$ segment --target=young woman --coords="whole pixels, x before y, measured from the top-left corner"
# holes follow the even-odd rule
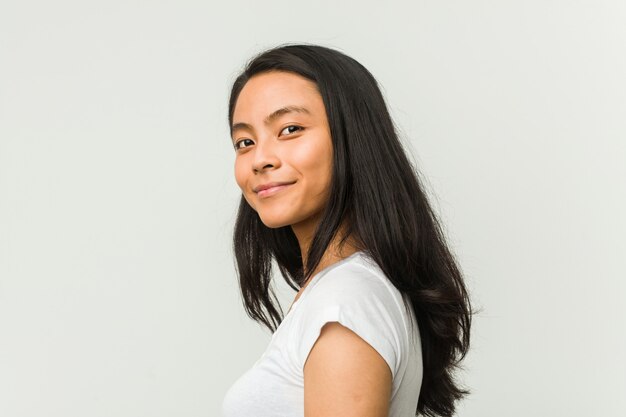
[[[454,380],[454,372],[469,348],[471,313],[470,300],[460,272],[418,178],[399,141],[377,82],[365,67],[339,51],[316,45],[283,45],[254,56],[233,84],[229,102],[229,117],[237,183],[242,192],[234,234],[234,251],[244,304],[249,316],[274,332],[265,354],[228,390],[222,405],[222,417],[331,417],[405,417],[417,415],[453,416],[456,401],[468,393]],[[298,292],[285,317],[271,287],[272,262],[276,263],[285,281]]]

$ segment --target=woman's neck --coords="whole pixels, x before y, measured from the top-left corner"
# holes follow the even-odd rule
[[[346,233],[346,225],[347,219],[344,219],[337,232],[329,244],[320,261],[311,274],[308,274],[309,278],[302,284],[301,292],[313,276],[314,276],[320,271],[362,249],[357,243],[353,236],[349,236],[342,245],[338,245]],[[306,269],[309,248],[321,218],[319,213],[318,215],[291,226],[300,246],[303,269]]]

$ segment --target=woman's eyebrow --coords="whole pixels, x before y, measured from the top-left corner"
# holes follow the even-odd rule
[[[285,114],[296,112],[294,113],[299,113],[312,114],[307,108],[301,106],[291,105],[290,106],[286,106],[275,111],[268,115],[264,121],[265,124],[268,125],[277,118]]]
[[[311,115],[311,112],[305,107],[293,105],[289,105],[274,111],[266,117],[264,121],[265,125],[269,125],[277,118],[285,114],[292,113],[302,113],[306,114]],[[243,122],[237,122],[232,125],[231,132],[240,129],[254,130],[250,124]]]

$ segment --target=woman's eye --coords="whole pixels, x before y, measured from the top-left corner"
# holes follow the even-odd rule
[[[286,132],[285,134],[290,134],[298,131],[303,129],[302,127],[294,125],[289,125],[291,126],[288,126],[284,129],[281,132],[281,133]]]
[[[248,141],[252,142],[251,141],[250,139],[243,139],[235,143],[234,148],[235,146],[235,150],[242,149],[242,147],[238,146],[243,142]]]

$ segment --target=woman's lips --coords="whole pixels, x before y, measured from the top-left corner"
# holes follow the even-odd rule
[[[260,198],[268,197],[273,195],[294,184],[284,184],[282,185],[273,187],[263,190],[258,191],[257,194]]]

